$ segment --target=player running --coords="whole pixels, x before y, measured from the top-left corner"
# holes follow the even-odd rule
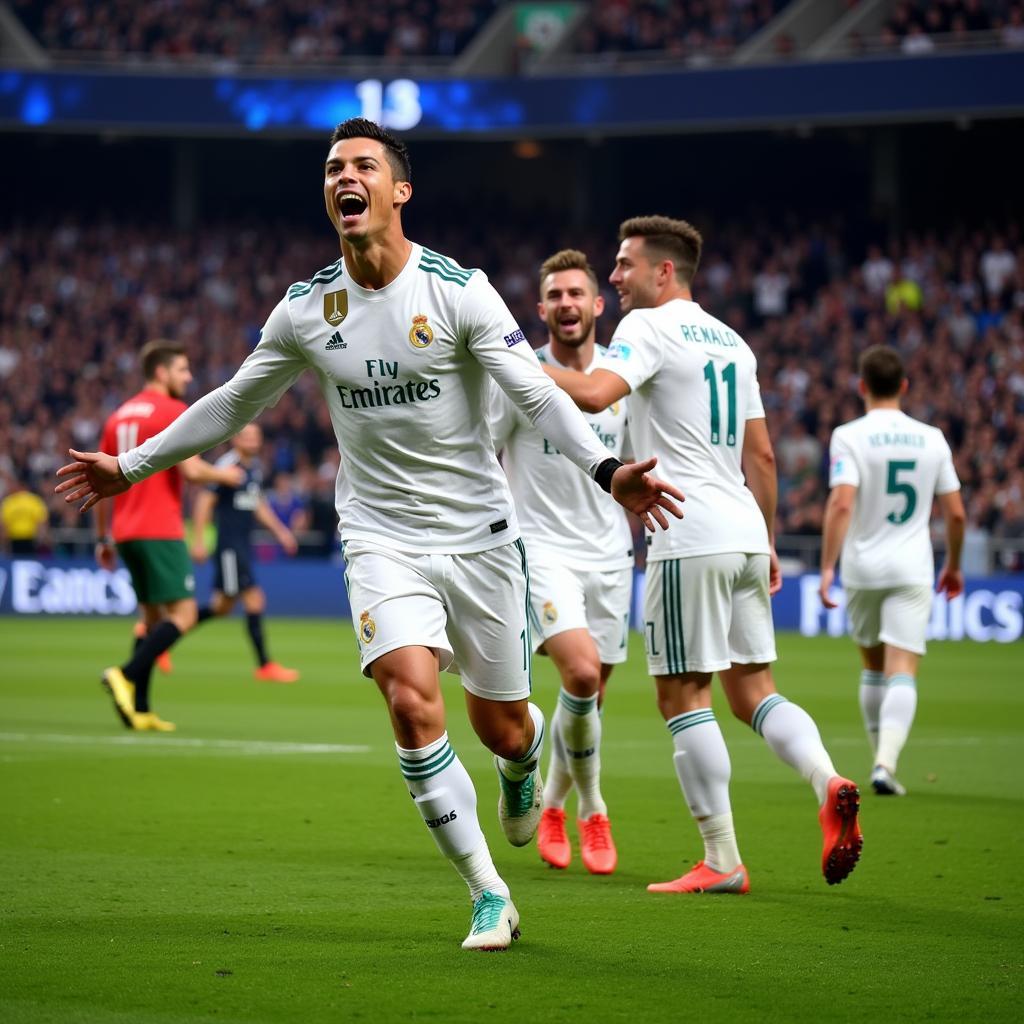
[[[112,572],[118,554],[129,571],[142,614],[145,634],[136,636],[135,650],[127,663],[104,670],[102,680],[125,727],[140,731],[173,731],[176,725],[160,718],[150,706],[150,688],[153,663],[196,624],[197,616],[193,571],[185,544],[182,511],[183,482],[232,484],[241,481],[238,468],[217,468],[194,456],[151,476],[135,489],[114,497],[112,534],[108,533],[110,510],[106,501],[96,506],[96,560],[101,567]],[[100,445],[102,451],[110,454],[126,452],[162,431],[188,408],[182,399],[192,379],[188,359],[182,346],[165,340],[146,343],[139,355],[146,386],[120,406],[105,422]]]
[[[906,791],[894,776],[912,725],[917,705],[916,678],[931,610],[935,563],[928,529],[934,497],[945,521],[946,558],[938,578],[937,590],[951,600],[964,590],[960,559],[966,517],[950,449],[940,430],[908,417],[899,407],[908,387],[901,358],[893,348],[875,345],[861,354],[859,391],[865,402],[866,415],[834,430],[830,447],[830,493],[824,516],[820,595],[826,608],[838,607],[831,594],[836,560],[841,548],[841,574],[852,635],[861,652],[860,707],[873,754],[872,787],[877,794],[904,796]]]
[[[519,915],[493,862],[478,822],[474,785],[448,740],[439,671],[459,666],[471,724],[497,763],[501,828],[513,846],[531,841],[541,813],[540,759],[545,719],[530,701],[530,637],[527,563],[508,486],[493,450],[485,412],[490,376],[550,441],[646,524],[667,527],[666,512],[681,518],[678,490],[650,476],[655,459],[624,466],[610,454],[572,403],[546,378],[522,332],[485,276],[405,238],[400,214],[413,193],[407,149],[393,134],[360,117],[337,126],[326,161],[323,190],[327,211],[341,241],[342,258],[291,289],[269,316],[259,344],[230,381],[198,402],[162,435],[114,459],[98,453],[71,453],[76,461],[62,468],[59,490],[88,509],[96,500],[228,438],[280,397],[304,369],[313,368],[322,384],[342,455],[337,498],[349,593],[364,673],[374,678],[389,708],[401,771],[417,808],[440,849],[466,882],[474,905],[467,949],[505,949],[519,932]]]
[[[581,472],[567,470],[556,449],[504,394],[496,390],[489,420],[496,450],[503,450],[503,464],[510,483],[529,558],[534,647],[551,657],[563,681],[551,723],[551,752],[543,795],[543,811],[538,830],[538,850],[542,859],[557,869],[570,865],[572,852],[566,829],[565,801],[574,784],[579,796],[578,821],[583,863],[592,874],[612,874],[618,860],[600,784],[600,747],[602,727],[599,710],[605,685],[615,665],[626,660],[633,566],[632,536],[623,510],[612,502]],[[582,252],[569,249],[554,254],[541,266],[539,313],[548,328],[548,343],[536,353],[541,362],[587,372],[604,364],[606,349],[595,344],[595,323],[604,306],[594,271]],[[617,459],[622,456],[627,422],[625,402],[619,402],[586,418],[597,436]]]
[[[215,574],[211,603],[198,610],[198,622],[230,614],[240,597],[245,611],[247,630],[258,664],[254,674],[257,680],[279,683],[294,683],[300,678],[299,672],[270,660],[264,633],[262,616],[266,606],[265,593],[256,581],[252,566],[251,536],[254,519],[269,530],[288,555],[294,555],[299,548],[294,534],[279,518],[264,496],[259,455],[263,441],[262,429],[256,424],[248,424],[232,440],[232,448],[215,463],[218,468],[237,467],[244,477],[238,486],[220,484],[201,491],[193,504],[193,534],[192,557],[198,563],[205,562],[209,555],[204,538],[211,519],[216,522]]]
[[[648,667],[656,682],[658,704],[673,739],[675,768],[685,797],[704,840],[705,858],[677,880],[649,885],[649,892],[748,892],[750,879],[738,852],[729,797],[730,758],[712,708],[710,683],[717,671],[733,713],[763,737],[775,753],[811,783],[817,797],[823,838],[822,872],[829,884],[839,883],[854,869],[862,846],[857,785],[837,773],[809,714],[777,693],[769,664],[776,659],[770,597],[782,584],[773,539],[777,486],[775,465],[757,380],[755,357],[743,339],[692,301],[691,285],[701,254],[702,236],[687,222],[657,216],[629,219],[620,226],[620,245],[610,281],[617,288],[625,315],[615,332],[605,366],[587,375],[549,366],[544,368],[585,410],[600,410],[630,394],[632,434],[641,448],[654,451],[673,477],[687,483],[687,518],[683,527],[651,538],[644,605]]]

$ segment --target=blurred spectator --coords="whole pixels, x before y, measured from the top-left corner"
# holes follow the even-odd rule
[[[37,553],[41,542],[45,536],[49,515],[46,505],[39,496],[22,486],[17,485],[0,500],[0,521],[8,549],[13,556],[30,556]]]
[[[268,502],[279,519],[294,532],[308,529],[309,517],[305,502],[297,490],[291,475],[280,471],[274,478],[272,489],[268,495]]]

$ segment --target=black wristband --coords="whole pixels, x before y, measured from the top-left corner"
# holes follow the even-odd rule
[[[599,486],[605,491],[611,493],[611,481],[613,476],[617,469],[624,464],[615,457],[611,457],[602,461],[598,466],[594,473],[594,479]]]

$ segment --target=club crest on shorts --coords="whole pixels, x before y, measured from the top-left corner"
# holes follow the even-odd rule
[[[608,411],[611,415],[615,416],[619,415],[621,405],[620,401],[616,401],[608,407]]]
[[[428,322],[428,316],[419,313],[412,318],[412,326],[408,335],[410,343],[416,348],[422,349],[428,347],[434,339],[434,333]]]
[[[544,625],[552,625],[557,621],[558,613],[552,602],[548,601],[543,605],[542,614],[542,621]]]
[[[323,313],[325,321],[332,326],[337,326],[346,318],[348,310],[348,303],[347,290],[342,290],[326,293],[323,297]]]
[[[371,643],[375,635],[376,626],[374,621],[368,611],[364,610],[360,615],[359,634],[361,640],[366,644]]]

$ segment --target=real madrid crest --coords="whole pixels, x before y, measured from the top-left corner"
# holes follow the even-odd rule
[[[549,601],[544,604],[542,612],[542,620],[545,625],[552,625],[557,621],[558,615],[557,610],[551,601]]]
[[[359,635],[361,640],[366,644],[371,643],[375,635],[375,623],[369,612],[364,610],[360,615]]]
[[[346,318],[348,310],[348,303],[347,290],[344,289],[323,294],[323,313],[325,321],[332,326],[337,326]]]
[[[620,409],[620,402],[616,401],[609,406],[608,411],[614,416],[618,416]]]
[[[419,314],[413,317],[412,322],[412,326],[409,332],[409,341],[415,347],[420,349],[428,347],[434,339],[434,334],[432,329],[429,324],[427,315]]]

